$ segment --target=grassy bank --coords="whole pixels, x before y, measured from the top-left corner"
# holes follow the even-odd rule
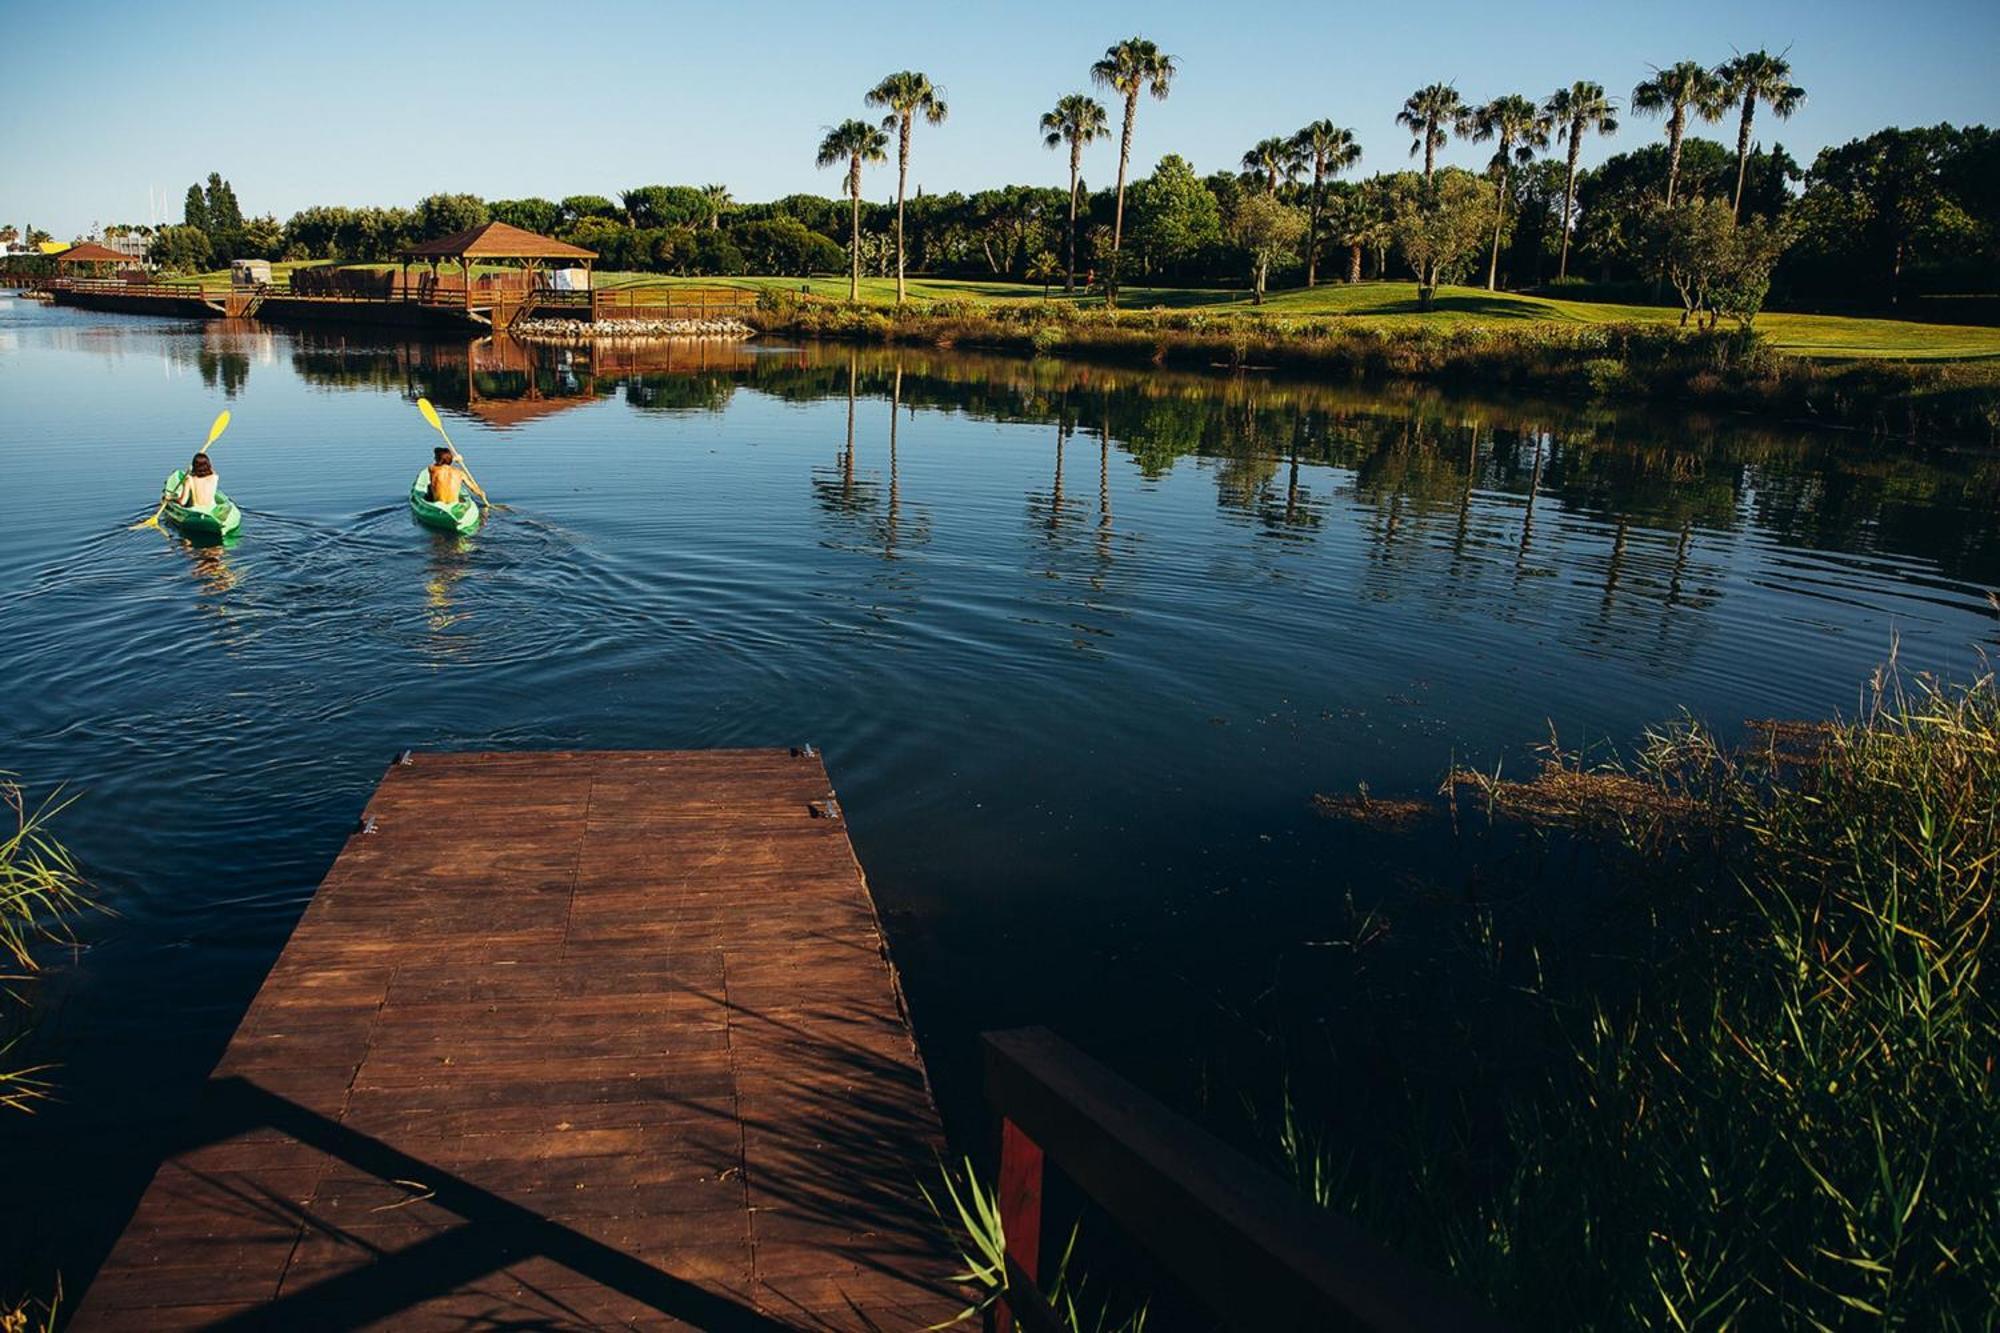
[[[1537,955],[1525,996],[1547,1014],[1561,1052],[1543,1089],[1507,1098],[1497,1130],[1443,1133],[1396,1168],[1340,1157],[1288,1116],[1276,1142],[1305,1187],[1424,1261],[1450,1270],[1523,1328],[1990,1329],[2000,1299],[2000,1119],[1994,1063],[2000,1048],[2000,998],[1984,968],[2000,883],[2000,699],[1990,679],[1965,688],[1886,689],[1868,717],[1849,725],[1764,727],[1757,742],[1734,752],[1690,722],[1662,731],[1624,768],[1589,767],[1560,756],[1527,782],[1456,774],[1461,800],[1605,849],[1592,907],[1608,916],[1587,952],[1619,957],[1618,987],[1576,983],[1565,958]]]
[[[1428,379],[1467,388],[1653,402],[1763,414],[1915,441],[1946,437],[1992,443],[2000,434],[2000,358],[1955,359],[1941,355],[1896,359],[1880,354],[1841,359],[1789,355],[1763,332],[1683,330],[1671,319],[1620,322],[1604,315],[1624,308],[1566,303],[1591,319],[1490,321],[1457,314],[1317,317],[1203,308],[1103,311],[1055,303],[966,300],[918,302],[902,308],[825,301],[773,288],[764,292],[757,321],[768,333],[977,348],[1113,363],[1274,371],[1333,379]],[[1856,347],[1930,338],[1933,349],[1970,345],[1954,339],[1993,332],[1917,324],[1854,332],[1877,322],[1803,317],[1824,344],[1847,336]]]

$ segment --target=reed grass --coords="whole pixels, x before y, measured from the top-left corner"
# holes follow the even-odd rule
[[[13,831],[0,841],[0,954],[9,966],[0,978],[9,999],[22,1010],[27,1002],[20,988],[39,971],[38,951],[47,945],[73,943],[67,922],[90,905],[83,878],[71,854],[51,833],[51,824],[72,802],[59,791],[35,804],[12,775],[0,774],[0,800],[12,817]],[[18,1110],[31,1110],[34,1102],[48,1095],[44,1066],[0,1069],[0,1106]],[[13,1047],[19,1033],[0,1047],[0,1056]]]
[[[962,1270],[952,1278],[978,1293],[973,1302],[954,1319],[933,1329],[949,1328],[983,1317],[1011,1294],[1006,1262],[1006,1239],[996,1189],[986,1184],[969,1158],[957,1172],[940,1166],[938,1191],[918,1182],[923,1197],[958,1249]],[[1115,1314],[1111,1300],[1092,1296],[1086,1276],[1073,1270],[1080,1228],[1072,1227],[1052,1276],[1039,1292],[1041,1302],[1070,1333],[1145,1333],[1149,1312],[1145,1305],[1126,1315]],[[951,1205],[948,1211],[939,1200],[939,1193]]]
[[[1549,996],[1570,1057],[1539,1093],[1508,1099],[1495,1151],[1476,1147],[1477,1118],[1452,1109],[1393,1177],[1328,1151],[1289,1104],[1270,1134],[1276,1156],[1310,1197],[1348,1212],[1415,1257],[1449,1270],[1522,1328],[1991,1330],[2000,1324],[2000,1106],[1995,1097],[2000,998],[1984,967],[2000,880],[2000,694],[1990,676],[1965,686],[1903,681],[1892,669],[1878,678],[1864,716],[1825,727],[1758,727],[1749,747],[1733,749],[1690,719],[1656,731],[1629,765],[1591,768],[1549,755],[1533,782],[1464,779],[1497,810],[1611,843],[1635,930],[1652,938],[1630,994]]]

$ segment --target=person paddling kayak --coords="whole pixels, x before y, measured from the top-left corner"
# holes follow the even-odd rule
[[[426,498],[442,506],[455,505],[459,500],[461,479],[470,480],[454,450],[447,447],[439,447],[434,450],[434,462],[428,470],[429,480]]]
[[[171,498],[175,504],[192,509],[211,510],[215,506],[219,480],[207,453],[204,449],[195,454],[178,490]]]

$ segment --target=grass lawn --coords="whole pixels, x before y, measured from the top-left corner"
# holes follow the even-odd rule
[[[1155,308],[1212,310],[1219,314],[1258,312],[1281,318],[1345,318],[1386,326],[1458,328],[1481,325],[1678,322],[1679,308],[1571,301],[1464,287],[1442,288],[1434,311],[1419,312],[1413,282],[1378,281],[1273,291],[1260,309],[1243,290],[1136,286],[1125,289],[1123,308],[1136,312]],[[1966,360],[2000,358],[2000,328],[1776,312],[1760,315],[1757,325],[1779,350],[1799,356],[1829,359]],[[679,286],[809,291],[817,297],[846,299],[846,277],[786,278],[774,277],[682,278],[650,273],[603,271],[595,275],[598,287],[609,290]],[[1038,303],[1044,300],[1041,288],[1004,281],[911,278],[906,287],[915,300],[976,300],[1004,304]],[[895,300],[893,278],[863,278],[862,301],[886,306]],[[1092,309],[1102,305],[1101,295],[1065,298],[1058,287],[1048,300]],[[206,287],[219,290],[230,285],[227,270],[193,275]],[[300,264],[273,263],[273,278],[282,282]],[[505,271],[505,265],[478,265],[474,272]]]
[[[1204,308],[1220,313],[1259,312],[1278,317],[1337,317],[1362,319],[1389,327],[1515,325],[1525,322],[1572,323],[1678,322],[1679,308],[1569,301],[1471,288],[1444,288],[1432,313],[1418,311],[1415,284],[1408,282],[1366,282],[1274,291],[1256,308],[1245,291],[1129,286],[1122,300],[1125,310]],[[1768,313],[1759,317],[1758,326],[1780,350],[1802,356],[1836,359],[1875,358],[1941,360],[2000,358],[2000,328],[1949,325],[1838,316]],[[848,285],[846,278],[673,278],[655,274],[606,272],[597,277],[604,288],[684,285],[797,291],[804,287],[822,298],[845,299]],[[1041,289],[1009,282],[913,278],[906,283],[912,299],[972,299],[1002,303],[1041,302]],[[894,279],[863,278],[860,295],[865,302],[885,305],[894,301]],[[1101,297],[1064,298],[1058,289],[1050,300],[1097,308]]]

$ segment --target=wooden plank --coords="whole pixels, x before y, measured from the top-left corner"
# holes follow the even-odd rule
[[[1393,1333],[1499,1330],[1501,1324],[1446,1283],[1379,1245],[1348,1220],[1308,1202],[1300,1193],[1047,1031],[1034,1028],[984,1034],[988,1097],[1012,1134],[1026,1137],[1230,1328],[1267,1333],[1360,1329]],[[1008,1197],[1004,1149],[1002,1209],[1025,1203]],[[1024,1150],[1015,1147],[1023,1179],[1032,1174]],[[1011,1252],[1009,1257],[1031,1272],[1032,1257]]]
[[[949,1278],[958,1265],[916,1188],[934,1170],[943,1137],[872,905],[842,823],[812,814],[830,784],[817,755],[767,751],[416,755],[391,767],[223,1054],[183,1146],[162,1166],[71,1323],[74,1329],[416,1327],[514,1319],[535,1327],[907,1328],[947,1321],[968,1303]]]

